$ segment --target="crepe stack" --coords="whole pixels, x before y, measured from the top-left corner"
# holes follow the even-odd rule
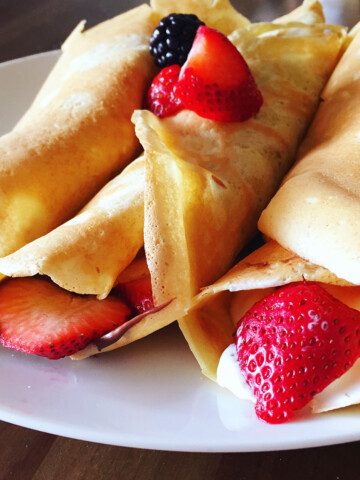
[[[130,119],[134,109],[142,107],[144,94],[155,72],[153,62],[148,52],[149,38],[159,18],[148,5],[144,5],[83,32],[84,22],[79,25],[62,46],[62,55],[28,111],[11,132],[0,138],[0,257],[9,254],[36,238],[47,233],[74,215],[104,184],[130,161],[139,150],[139,145]]]
[[[286,177],[281,187],[261,216],[258,226],[269,241],[238,264],[216,283],[204,290],[197,300],[206,303],[199,311],[204,315],[223,309],[210,325],[213,329],[213,338],[209,335],[207,339],[210,343],[214,339],[232,343],[232,333],[235,327],[231,320],[238,321],[251,306],[275,287],[303,280],[321,282],[330,293],[350,307],[360,310],[360,244],[359,240],[360,210],[360,115],[355,107],[360,96],[360,59],[359,55],[360,41],[359,25],[348,35],[351,42],[335,70],[322,94],[322,101],[315,118],[301,147],[296,165]],[[317,412],[345,406],[360,402],[359,376],[360,364],[358,360],[350,370],[314,398],[313,409]]]
[[[10,276],[48,275],[60,286],[76,293],[90,293],[104,299],[116,282],[130,274],[150,275],[156,305],[170,304],[161,311],[149,315],[129,330],[117,341],[102,351],[108,351],[140,338],[183,316],[188,312],[192,298],[202,287],[216,279],[228,269],[238,252],[254,233],[259,214],[271,197],[294,158],[296,148],[317,107],[321,90],[338,59],[345,36],[344,28],[324,25],[321,8],[318,2],[308,1],[299,9],[278,23],[249,25],[243,17],[233,14],[240,26],[229,36],[245,58],[264,97],[264,105],[256,117],[242,123],[222,124],[201,118],[189,111],[183,111],[173,117],[160,120],[148,111],[136,111],[133,116],[137,134],[144,148],[144,155],[130,165],[108,185],[75,217],[49,234],[0,260],[0,271]],[[179,322],[188,342],[193,345],[203,340],[192,315]],[[218,11],[206,10],[209,16],[201,18],[208,26],[221,28],[224,20]],[[90,345],[74,357],[80,359],[98,352],[97,346]],[[204,6],[210,2],[189,2],[193,13],[205,12]],[[133,260],[144,245],[147,258]],[[214,8],[221,6],[229,13],[229,4],[223,1],[214,3]]]

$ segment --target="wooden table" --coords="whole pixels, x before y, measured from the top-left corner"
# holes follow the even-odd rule
[[[281,480],[285,479],[354,480],[360,477],[359,442],[334,446],[301,450],[264,453],[231,453],[219,454],[167,452],[117,447],[64,438],[0,422],[0,480],[81,480],[142,479],[170,480],[216,480],[236,478],[240,480]],[[138,4],[142,1],[104,0],[100,2],[89,0],[1,0],[0,5],[0,61],[57,48],[79,20],[86,18],[90,26]],[[297,0],[275,0],[271,1],[251,0],[240,0],[233,3],[246,15],[255,20],[272,19],[275,15],[291,10],[301,2]],[[325,0],[326,10],[334,22],[333,14],[342,11],[342,23],[352,26],[360,17],[359,0]],[[3,383],[0,388],[7,388]]]

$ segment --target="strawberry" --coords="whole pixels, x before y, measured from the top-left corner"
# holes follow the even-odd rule
[[[112,294],[117,296],[123,299],[129,306],[134,314],[138,315],[147,311],[154,308],[151,281],[150,277],[144,277],[142,278],[136,279],[125,283],[121,283],[114,287]]]
[[[110,297],[103,300],[97,300],[94,296],[74,294],[62,289],[45,278],[39,277],[10,279],[3,281],[0,286],[0,342],[3,346],[24,352],[31,353],[55,359],[72,354],[83,348],[92,341],[115,329],[129,318],[130,311],[126,304],[118,298]]]
[[[225,35],[215,30],[205,26],[199,26],[194,41],[186,62],[181,69],[178,81],[175,88],[175,92],[186,108],[196,112],[200,116],[222,122],[238,122],[246,120],[258,112],[263,102],[263,98],[247,65],[241,54]]]
[[[183,108],[181,101],[178,97],[175,96],[174,89],[178,79],[180,71],[180,65],[172,65],[161,70],[159,74],[154,78],[147,95],[147,103],[148,107],[154,114],[160,118],[173,115]]]
[[[281,423],[291,418],[296,410],[303,408],[318,393],[352,366],[360,354],[359,344],[360,338],[360,312],[345,305],[333,297],[317,283],[294,283],[279,289],[253,306],[238,323],[236,334],[236,344],[239,365],[256,399],[256,412],[258,417],[270,423]]]

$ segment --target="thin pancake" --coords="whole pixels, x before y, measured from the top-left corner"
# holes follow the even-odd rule
[[[139,147],[130,119],[134,109],[142,106],[144,92],[154,73],[154,67],[148,51],[148,41],[158,18],[148,6],[144,5],[82,33],[82,23],[64,44],[62,55],[30,108],[13,130],[0,139],[0,256],[7,255],[27,243],[51,230],[75,214],[113,175],[119,171],[134,157]]]
[[[3,274],[16,277],[32,276],[38,274],[47,275],[57,284],[67,290],[81,294],[93,294],[104,299],[113,287],[119,274],[131,263],[143,245],[144,203],[143,197],[145,168],[144,170],[144,157],[139,157],[120,174],[107,184],[76,216],[44,236],[37,239],[10,255],[0,259],[0,269]]]
[[[160,120],[147,111],[135,112],[133,117],[136,125],[136,131],[144,148],[146,157],[145,212],[145,248],[156,301],[159,305],[174,296],[187,313],[192,297],[205,285],[215,280],[229,268],[237,254],[254,233],[258,216],[275,191],[294,158],[296,149],[317,107],[321,91],[337,61],[344,37],[344,30],[323,25],[321,16],[318,24],[310,25],[293,22],[289,24],[254,24],[233,33],[230,37],[246,59],[264,97],[264,104],[257,116],[244,123],[223,124],[200,118],[191,112],[183,111],[175,116]],[[204,352],[210,324],[194,318],[195,312],[187,317],[179,320],[180,326],[192,350],[201,364],[211,363],[210,371],[217,362],[209,358],[214,352]]]
[[[260,230],[286,248],[300,256],[333,272],[339,277],[355,284],[360,284],[360,171],[359,167],[360,149],[360,114],[356,106],[356,99],[360,98],[360,58],[358,54],[360,46],[360,32],[353,40],[338,65],[322,95],[323,100],[301,150],[297,164],[288,176],[282,186],[261,216],[259,224]]]

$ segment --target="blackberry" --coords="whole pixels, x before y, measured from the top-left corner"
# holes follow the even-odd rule
[[[158,26],[154,31],[150,40],[150,54],[154,57],[157,64],[162,67],[170,66],[175,64],[180,65],[184,64],[192,45],[197,30],[200,25],[205,25],[196,15],[190,14],[180,14],[172,13],[161,20]]]

